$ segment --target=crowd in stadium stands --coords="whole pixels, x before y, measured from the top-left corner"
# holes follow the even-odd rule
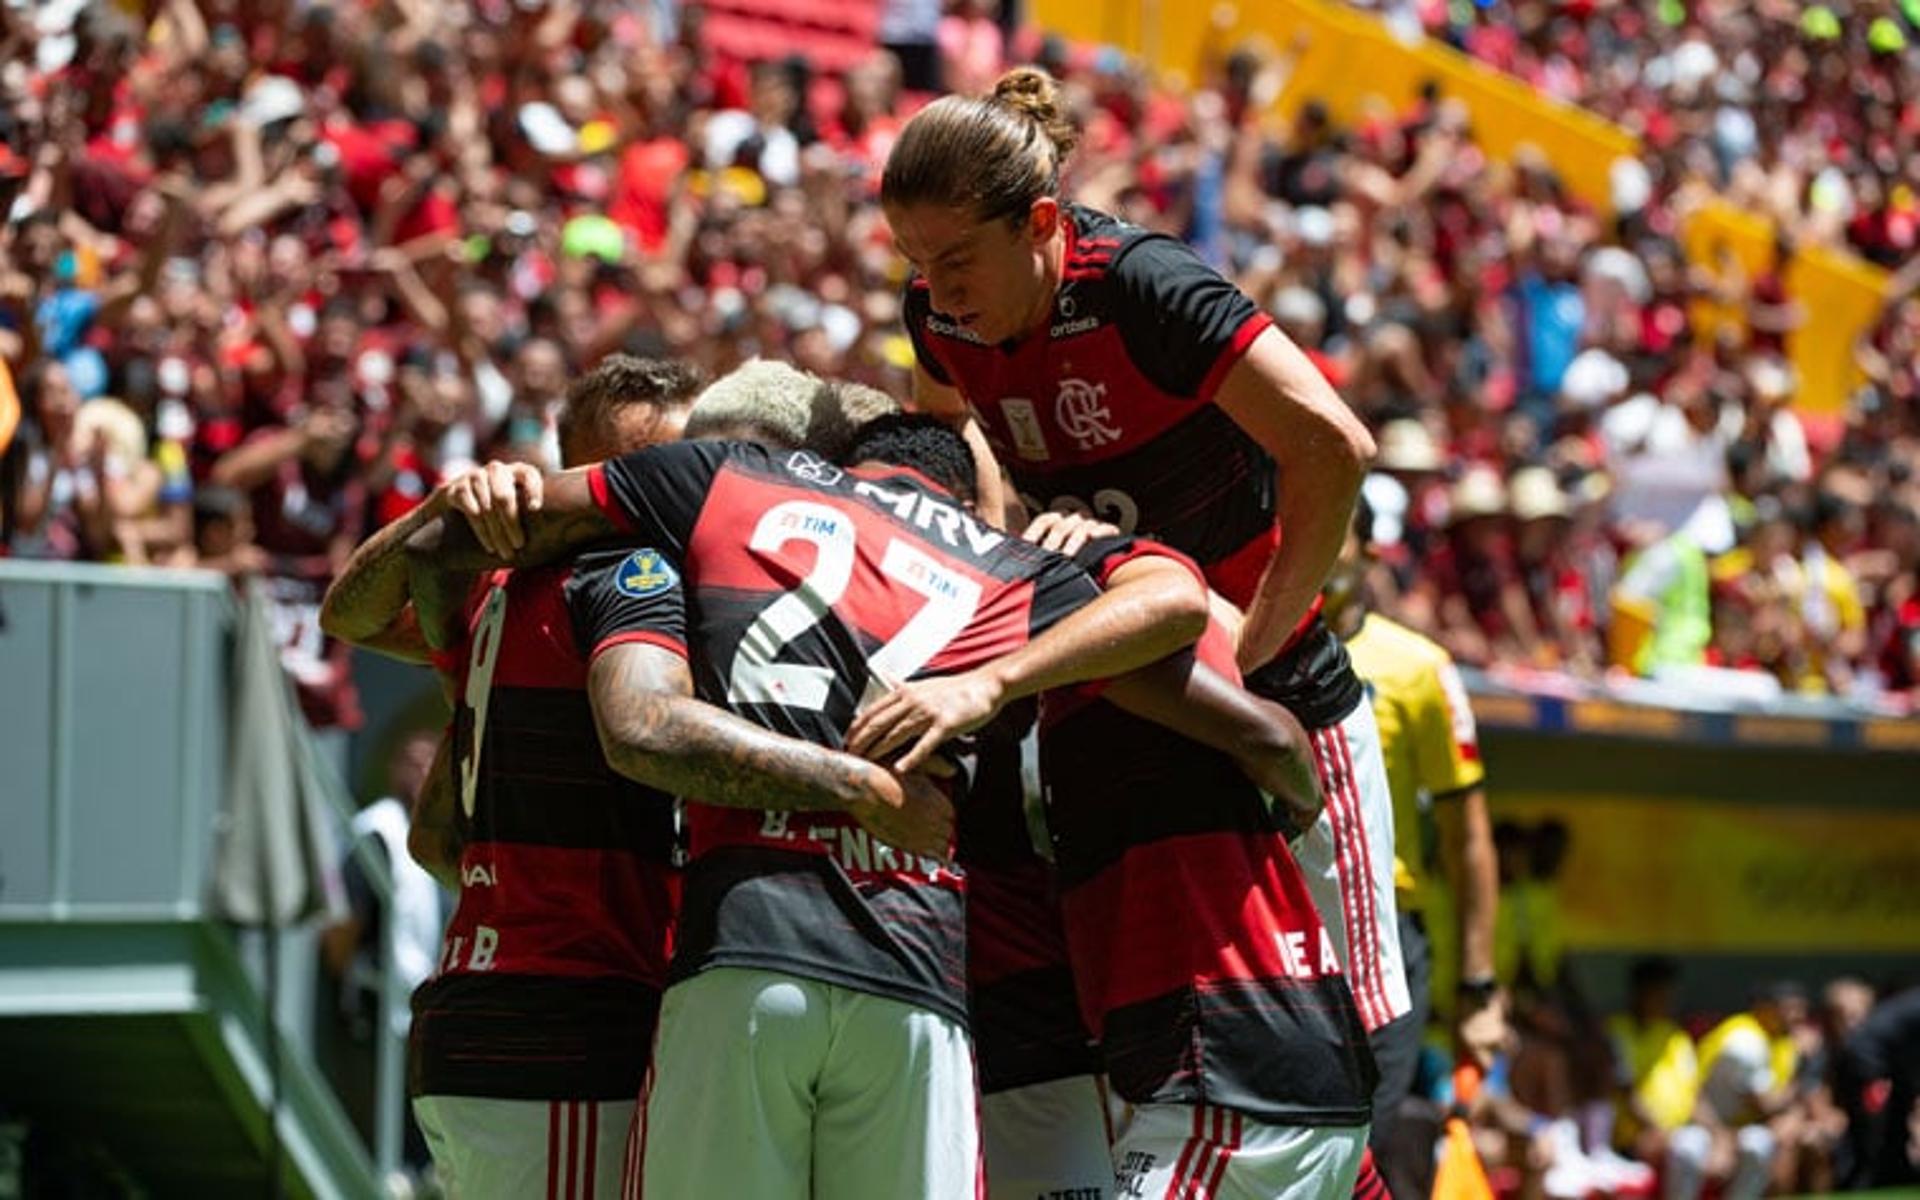
[[[12,367],[25,415],[5,461],[6,544],[13,555],[222,567],[272,578],[311,716],[324,724],[354,721],[345,657],[303,619],[348,548],[463,463],[494,457],[553,461],[552,408],[569,378],[614,348],[683,357],[718,372],[755,353],[904,392],[913,352],[897,321],[902,270],[874,200],[880,163],[901,122],[921,101],[888,53],[832,78],[796,60],[742,64],[704,50],[699,11],[589,4],[148,4],[145,24],[120,6],[2,8],[0,356]],[[1898,265],[1912,242],[1920,101],[1888,91],[1913,31],[1902,12],[1856,5],[1416,4],[1412,16],[1481,57],[1642,131],[1649,157],[1620,174],[1617,218],[1583,207],[1537,156],[1495,162],[1477,150],[1463,109],[1442,95],[1346,129],[1309,104],[1286,129],[1259,119],[1279,68],[1249,52],[1228,57],[1201,91],[1173,95],[1116,52],[1004,34],[991,5],[968,0],[946,16],[936,44],[948,79],[976,87],[1013,59],[1036,59],[1064,78],[1086,135],[1070,185],[1087,202],[1189,239],[1274,313],[1378,432],[1382,455],[1366,492],[1376,514],[1381,604],[1473,665],[1541,678],[1628,672],[1690,679],[1739,668],[1747,686],[1837,695],[1903,709],[1920,676],[1920,302],[1897,291],[1859,355],[1867,377],[1842,421],[1803,420],[1782,347],[1804,314],[1775,269],[1753,278],[1689,266],[1674,237],[1680,214],[1705,188],[1763,198],[1793,237],[1842,237],[1867,256]],[[1742,319],[1696,328],[1703,299]]]
[[[1617,182],[1627,208],[1650,196],[1704,181],[1751,212],[1768,215],[1795,238],[1844,246],[1883,266],[1898,267],[1920,246],[1920,105],[1907,85],[1920,61],[1920,6],[1858,0],[1811,4],[1796,0],[1663,0],[1656,4],[1490,0],[1465,5],[1437,0],[1378,0],[1400,27],[1438,38],[1552,96],[1616,122],[1639,136],[1650,153],[1645,172],[1624,173]]]

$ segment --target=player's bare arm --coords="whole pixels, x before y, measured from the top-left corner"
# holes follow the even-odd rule
[[[1307,828],[1320,816],[1325,804],[1307,735],[1297,720],[1281,706],[1255,696],[1185,652],[1114,679],[1103,697],[1121,708],[1230,756],[1250,780],[1275,802],[1275,815],[1291,837]]]
[[[769,731],[695,698],[686,660],[671,651],[639,642],[612,646],[596,656],[589,670],[588,691],[603,752],[610,767],[629,778],[689,800],[723,806],[775,810],[845,811],[885,843],[916,854],[943,858],[949,850],[954,824],[954,808],[937,786],[919,776],[900,777],[863,759]]]
[[[1452,796],[1435,796],[1433,811],[1438,829],[1442,868],[1459,901],[1460,979],[1466,981],[1492,980],[1495,976],[1494,947],[1499,888],[1498,861],[1484,786],[1475,786]],[[1507,1035],[1504,1008],[1496,995],[1467,996],[1464,988],[1455,1012],[1457,1045],[1487,1068]]]
[[[537,511],[542,501],[540,471],[524,464],[493,463],[467,470],[447,480],[413,510],[379,530],[356,550],[323,599],[320,619],[323,630],[333,638],[406,661],[427,663],[433,650],[422,634],[413,611],[405,551],[407,540],[424,525],[451,510],[477,520],[494,510],[502,496],[518,511]]]
[[[1340,551],[1367,467],[1376,450],[1370,433],[1303,352],[1275,328],[1261,332],[1242,358],[1230,369],[1215,398],[1218,405],[1280,464],[1277,473],[1277,518],[1286,536],[1268,565],[1247,614],[1237,652],[1242,668],[1251,669],[1273,658],[1308,611]]]
[[[1127,562],[1113,572],[1102,594],[1011,654],[970,672],[902,684],[860,713],[848,733],[848,750],[875,759],[911,742],[913,747],[894,764],[896,770],[912,771],[945,740],[977,730],[1009,701],[1059,687],[1119,675],[1157,660],[1194,643],[1207,626],[1207,589],[1188,569],[1171,559],[1146,557]]]
[[[433,762],[413,803],[407,843],[410,856],[440,883],[454,890],[460,886],[458,866],[462,848],[455,819],[455,793],[450,733],[440,739]]]

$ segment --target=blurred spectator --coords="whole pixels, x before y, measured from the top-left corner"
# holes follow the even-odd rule
[[[1791,985],[1773,985],[1757,996],[1749,1012],[1730,1017],[1702,1038],[1699,1048],[1701,1083],[1691,1123],[1669,1136],[1668,1194],[1678,1200],[1694,1200],[1709,1178],[1723,1183],[1721,1194],[1731,1200],[1758,1200],[1768,1189],[1780,1143],[1770,1122],[1787,1110],[1792,1099],[1798,1052],[1792,1033],[1805,1016],[1805,996]]]
[[[1888,996],[1846,1036],[1838,1060],[1835,1089],[1850,1121],[1848,1136],[1849,1160],[1843,1182],[1852,1187],[1899,1187],[1920,1182],[1920,1154],[1915,1151],[1914,1124],[1920,1117],[1915,1098],[1920,1095],[1920,988]]]
[[[1699,1067],[1693,1040],[1674,1020],[1676,964],[1667,959],[1642,959],[1630,969],[1628,1010],[1609,1019],[1607,1027],[1616,1068],[1618,1090],[1614,1145],[1642,1162],[1658,1165],[1666,1163],[1669,1136],[1691,1122],[1699,1085]]]
[[[369,845],[376,860],[383,864],[390,898],[384,903],[357,848],[349,848],[342,872],[349,907],[344,919],[322,931],[320,947],[325,976],[336,988],[330,1044],[334,1082],[368,1145],[372,1145],[376,1111],[375,1070],[379,1032],[404,1040],[410,1019],[407,997],[432,974],[438,961],[445,916],[441,887],[407,852],[412,806],[427,783],[441,739],[438,729],[418,729],[405,734],[391,753],[385,794],[353,816],[350,846]],[[424,1169],[428,1161],[425,1144],[409,1112],[405,1122],[405,1160],[414,1171]],[[384,1004],[382,986],[388,967],[389,938],[395,980],[391,1007]]]
[[[1665,668],[1682,668],[1704,664],[1713,633],[1708,555],[1700,534],[1690,526],[1671,533],[1629,560],[1612,599],[1611,661],[1645,676]]]
[[[1698,185],[1726,192],[1740,207],[1769,216],[1786,234],[1784,246],[1801,239],[1847,245],[1873,261],[1896,266],[1920,246],[1920,210],[1912,168],[1920,136],[1909,80],[1920,63],[1914,8],[1858,0],[1673,3],[1650,6],[1601,4],[1551,5],[1518,0],[1486,0],[1472,5],[1397,4],[1403,19],[1553,96],[1625,126],[1644,139],[1664,188]],[[1792,322],[1792,303],[1764,286],[1765,304],[1783,319],[1761,323],[1762,336],[1775,336]]]

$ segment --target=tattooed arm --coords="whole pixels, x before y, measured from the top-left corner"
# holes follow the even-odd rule
[[[493,505],[478,519],[487,531],[484,540],[466,515],[451,510],[425,522],[405,540],[413,602],[425,640],[435,649],[444,649],[458,639],[459,607],[467,591],[447,586],[460,575],[502,566],[524,567],[550,562],[617,531],[591,498],[585,469],[544,476],[541,507],[516,512],[511,505]],[[488,543],[506,549],[499,556],[488,550]]]
[[[901,850],[944,857],[948,853],[955,815],[941,790],[922,777],[902,777],[855,756],[777,734],[692,697],[692,679],[684,658],[644,642],[612,645],[594,657],[589,674],[589,696],[607,764],[626,777],[689,800],[735,808],[841,811],[854,817],[875,836]]]
[[[538,469],[518,463],[491,463],[470,468],[448,478],[412,511],[385,526],[357,548],[323,600],[321,621],[324,631],[339,640],[412,662],[429,662],[432,650],[422,633],[411,602],[407,541],[419,530],[449,512],[465,514],[471,519],[485,519],[496,510],[510,514],[538,511],[543,502],[543,480]]]
[[[408,661],[427,662],[431,652],[409,607],[410,595],[408,561],[404,552],[409,537],[447,509],[445,493],[438,491],[404,516],[382,528],[355,550],[345,569],[329,587],[322,603],[320,619],[323,630],[333,638]]]

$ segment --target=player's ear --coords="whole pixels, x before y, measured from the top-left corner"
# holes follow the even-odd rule
[[[1028,240],[1037,247],[1043,245],[1051,239],[1059,227],[1061,212],[1058,200],[1049,196],[1043,196],[1032,202],[1027,217],[1025,231]]]

